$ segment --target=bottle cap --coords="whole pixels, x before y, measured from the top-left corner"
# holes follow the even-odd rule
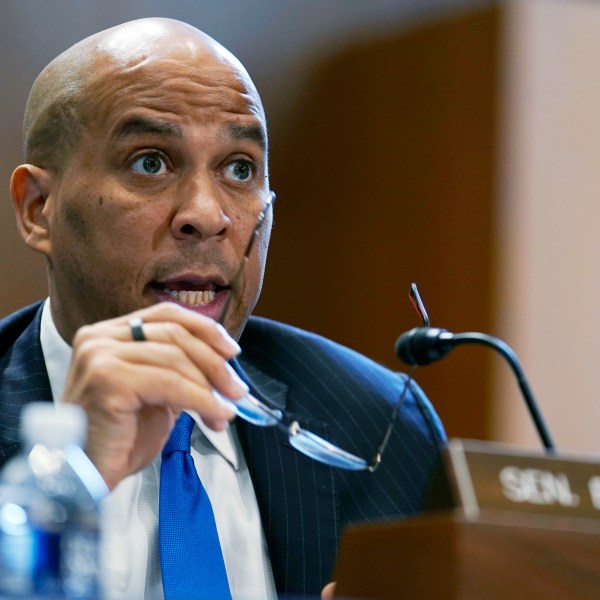
[[[87,416],[85,410],[80,405],[60,403],[56,405],[52,402],[32,402],[25,405],[21,413],[21,436],[25,444],[29,446],[39,443],[50,446],[62,446],[73,443],[82,446],[86,440],[87,432]]]

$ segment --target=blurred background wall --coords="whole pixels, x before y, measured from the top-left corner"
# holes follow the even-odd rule
[[[21,123],[27,92],[36,75],[52,58],[83,37],[126,20],[148,16],[165,16],[185,20],[212,35],[236,54],[248,68],[261,93],[270,123],[272,186],[279,194],[265,289],[256,312],[321,333],[399,370],[392,346],[398,334],[418,324],[407,297],[410,282],[417,281],[434,324],[454,331],[481,330],[504,338],[519,354],[560,448],[597,454],[600,386],[597,380],[600,290],[595,274],[600,245],[596,232],[600,217],[598,159],[600,155],[600,89],[595,65],[600,47],[600,4],[583,0],[509,0],[502,2],[467,0],[229,0],[118,1],[6,0],[0,3],[0,250],[0,315],[45,295],[44,263],[18,239],[7,190],[11,171],[21,160]],[[503,441],[536,447],[538,443],[508,368],[485,348],[462,347],[440,363],[417,370],[416,377],[440,412],[450,435]]]

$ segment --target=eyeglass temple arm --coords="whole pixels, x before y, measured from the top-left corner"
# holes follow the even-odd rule
[[[415,364],[411,369],[405,381],[405,384],[398,400],[395,405],[391,415],[390,420],[380,444],[374,456],[372,463],[367,468],[370,473],[375,472],[381,463],[382,457],[387,445],[398,413],[404,401],[415,371],[417,366]]]
[[[417,365],[413,365],[409,373],[403,390],[398,401],[393,409],[390,421],[387,427],[382,440],[376,452],[373,460],[367,469],[371,472],[376,471],[381,462],[383,453],[388,443],[395,421],[397,415],[402,405],[416,369]],[[419,293],[416,283],[413,282],[409,289],[409,298],[412,304],[422,321],[424,327],[430,327],[430,321],[429,316]]]
[[[257,222],[246,247],[242,260],[232,283],[228,297],[219,320],[219,324],[223,325],[232,301],[238,290],[239,284],[246,265],[249,259],[249,256],[259,232],[265,220],[269,210],[273,205],[276,199],[276,193],[271,191],[265,204],[258,217]]]

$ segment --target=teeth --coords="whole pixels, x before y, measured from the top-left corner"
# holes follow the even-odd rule
[[[193,290],[189,291],[184,290],[178,291],[165,288],[162,290],[181,303],[190,306],[205,306],[211,304],[214,300],[216,295],[216,291],[197,291]]]

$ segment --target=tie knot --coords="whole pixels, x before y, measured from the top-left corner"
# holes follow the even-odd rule
[[[190,452],[190,438],[192,430],[194,426],[194,421],[190,415],[184,412],[179,417],[174,427],[168,440],[163,449],[162,454],[163,458],[174,451],[179,451]]]

